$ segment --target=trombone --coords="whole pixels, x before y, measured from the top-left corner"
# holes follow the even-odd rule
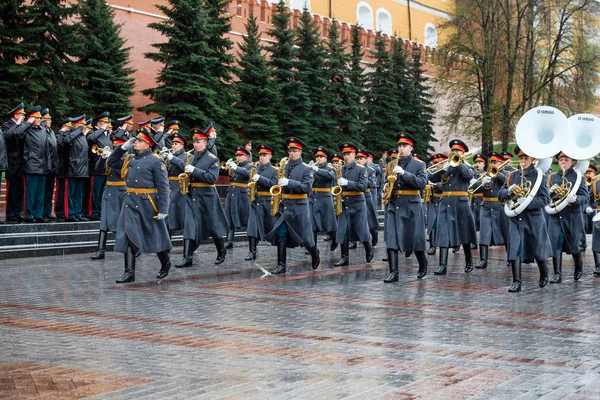
[[[465,164],[470,166],[470,165],[466,160],[466,158],[470,157],[471,153],[469,152],[462,155],[456,152],[453,152],[449,154],[448,161],[451,167],[458,167],[460,164],[464,162]]]
[[[444,166],[448,161],[447,159],[444,159],[437,162],[431,164],[425,171],[427,173],[431,174],[435,174],[441,171]]]
[[[591,185],[599,179],[600,179],[600,174],[596,174],[598,175],[592,176],[594,177],[586,176],[586,185],[589,186],[593,186]]]
[[[507,160],[499,166],[489,166],[486,172],[481,173],[477,179],[477,181],[470,185],[468,190],[469,194],[473,194],[486,185],[482,182],[487,175],[488,176],[493,179],[499,175],[500,171],[504,170],[512,160]]]

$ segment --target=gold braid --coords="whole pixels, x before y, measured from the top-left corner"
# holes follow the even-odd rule
[[[132,155],[130,154],[128,154],[125,159],[123,165],[121,169],[121,178],[124,179],[125,179],[126,175],[127,175],[128,165],[130,161],[130,159]]]

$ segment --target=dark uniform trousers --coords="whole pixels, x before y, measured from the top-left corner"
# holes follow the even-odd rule
[[[338,246],[335,240],[335,232],[337,228],[337,219],[335,213],[331,189],[334,184],[336,173],[334,168],[328,167],[325,163],[318,166],[318,171],[314,172],[314,180],[309,201],[312,218],[312,228],[314,233],[315,243],[317,232],[328,232],[332,238],[331,249],[334,250]]]
[[[479,269],[487,268],[488,254],[489,246],[499,246],[503,245],[507,248],[508,224],[508,218],[505,213],[503,206],[498,199],[498,195],[506,180],[506,173],[502,171],[486,185],[483,188],[481,200],[482,199],[480,210],[480,234],[479,239],[480,263],[475,267]]]
[[[53,201],[55,193],[55,189],[56,175],[55,173],[51,173],[46,175],[44,191],[43,210],[43,217],[47,218],[51,217],[53,209]]]
[[[249,253],[245,260],[256,260],[256,248],[259,240],[264,240],[267,233],[272,230],[275,222],[275,217],[271,215],[271,198],[270,191],[271,187],[277,183],[277,169],[268,163],[259,165],[256,170],[256,174],[259,176],[258,181],[255,182],[256,186],[256,200],[250,204],[247,231],[249,243]]]

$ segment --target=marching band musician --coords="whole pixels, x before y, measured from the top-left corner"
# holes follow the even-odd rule
[[[589,187],[589,204],[586,209],[586,214],[592,219],[597,211],[600,210],[600,180],[594,179]],[[600,276],[600,231],[597,227],[597,223],[592,223],[592,248],[594,259],[595,268],[594,271],[594,276]],[[591,178],[595,177],[596,168],[591,165],[588,169],[593,167],[593,170]]]
[[[247,232],[249,243],[249,253],[245,260],[255,260],[257,255],[257,245],[259,240],[264,240],[267,233],[272,231],[276,218],[271,215],[271,196],[270,191],[271,187],[277,183],[277,169],[270,164],[274,150],[271,146],[264,144],[259,144],[257,147],[259,158],[258,165],[252,179],[256,186],[256,198],[250,205]]]
[[[331,162],[333,169],[336,169],[341,162],[342,164],[342,157],[335,153],[331,156]],[[327,235],[324,240],[325,241],[333,241],[332,245],[331,243],[331,248],[337,248],[336,236],[335,234],[333,235]],[[337,215],[336,217],[336,230],[337,228]],[[333,185],[335,186],[335,181]],[[333,203],[333,199],[332,197],[332,201]]]
[[[572,254],[574,264],[574,281],[578,280],[582,277],[583,271],[582,246],[582,235],[585,235],[583,216],[584,205],[588,203],[588,194],[584,179],[583,178],[575,193],[569,193],[564,201],[568,202],[567,207],[555,214],[548,214],[548,231],[553,251],[552,258],[554,274],[549,283],[562,283],[562,253]],[[573,168],[574,160],[561,152],[557,155],[560,171],[550,175],[547,182],[549,189],[549,193],[551,197],[565,180],[574,185],[578,175]]]
[[[122,277],[116,280],[117,283],[135,282],[135,266],[136,256],[145,253],[156,253],[161,265],[157,278],[162,279],[168,275],[171,266],[169,251],[172,247],[165,222],[169,208],[169,188],[166,168],[162,160],[152,154],[152,147],[156,145],[151,128],[142,128],[137,135],[115,149],[108,158],[107,165],[112,169],[118,169],[120,164],[126,184],[126,191],[119,216],[114,251],[124,253],[125,269]],[[136,154],[130,154],[122,161],[122,156],[132,148]]]
[[[226,169],[221,169],[220,174],[229,176],[229,187],[227,191],[225,207],[225,213],[227,218],[229,230],[227,236],[226,249],[232,248],[234,238],[235,230],[247,226],[249,212],[248,187],[250,172],[255,166],[248,161],[250,153],[244,146],[237,146],[235,154],[236,161],[228,160],[226,164]]]
[[[476,232],[480,232],[480,209],[482,201],[483,193],[482,187],[471,195],[471,209],[475,222]],[[486,173],[488,161],[486,157],[482,153],[478,153],[473,156],[473,161],[474,177],[470,183],[477,180],[479,176]]]
[[[101,209],[100,226],[97,252],[90,259],[104,259],[105,255],[108,232],[117,232],[119,218],[126,192],[126,187],[124,179],[121,174],[123,163],[127,154],[122,155],[120,160],[114,160],[114,167],[108,167],[108,158],[112,152],[104,150],[97,162],[96,169],[104,168],[108,172],[106,184],[103,192]],[[129,132],[124,129],[118,129],[112,137],[112,147],[115,149],[126,143],[130,138]]]
[[[184,230],[183,239],[183,259],[174,267],[181,268],[192,266],[193,254],[201,241],[212,237],[217,250],[216,266],[223,263],[227,254],[222,237],[227,234],[227,220],[224,212],[215,186],[219,173],[220,168],[218,158],[207,149],[207,145],[209,138],[208,134],[200,129],[194,127],[191,131],[193,140],[194,152],[191,157],[188,165],[184,165],[184,160],[174,156],[170,161],[172,164],[184,169],[184,172],[190,176],[190,182],[189,192],[186,197]]]
[[[524,211],[515,217],[509,218],[508,251],[508,258],[511,263],[513,279],[513,283],[508,292],[521,292],[521,262],[530,263],[535,259],[540,273],[539,286],[544,287],[548,282],[548,275],[547,260],[552,254],[552,250],[544,216],[544,208],[549,202],[548,188],[542,184],[531,202]],[[508,201],[521,182],[529,181],[533,187],[537,178],[537,170],[533,164],[534,159],[527,155],[517,146],[515,152],[519,158],[521,169],[509,173],[503,186],[497,198],[503,203]],[[517,201],[518,205],[527,198],[521,196]]]
[[[184,173],[185,158],[190,156],[185,151],[187,141],[183,135],[176,133],[168,137],[172,147],[170,152],[161,152],[161,157],[166,159],[165,163],[167,167],[170,190],[170,206],[167,221],[167,227],[171,236],[174,231],[184,229],[185,221],[185,215],[186,197],[181,192],[179,188],[180,174]],[[174,157],[181,159],[182,163],[172,163]]]
[[[511,164],[514,156],[512,153],[505,151],[504,151],[501,153],[504,161],[508,161],[509,160],[511,161],[504,169],[507,173],[518,170]]]
[[[167,149],[172,149],[172,144],[175,137],[175,135],[179,134],[180,126],[180,121],[178,120],[173,120],[168,123],[166,128],[167,130],[167,135],[165,135],[164,144]],[[181,134],[180,137],[184,137]]]
[[[314,173],[314,180],[309,200],[312,220],[312,226],[315,244],[317,243],[317,232],[327,232],[331,238],[336,238],[337,223],[331,191],[334,185],[336,176],[336,169],[327,165],[327,161],[330,155],[329,151],[320,145],[314,152],[316,164],[312,166]],[[334,251],[338,245],[336,241],[332,240],[329,250]]]
[[[396,140],[398,144],[398,164],[393,168],[392,172],[397,178],[392,189],[392,195],[386,211],[385,236],[390,274],[383,282],[388,283],[398,281],[398,251],[414,252],[419,264],[418,278],[422,279],[427,273],[428,262],[425,253],[426,244],[424,227],[425,225],[424,216],[420,193],[427,183],[424,163],[413,158],[411,154],[417,140],[407,132],[401,132],[396,135]]]
[[[282,200],[279,209],[279,216],[276,221],[273,230],[266,235],[266,240],[277,246],[278,266],[271,274],[284,274],[287,270],[287,247],[294,248],[302,245],[308,250],[311,256],[312,270],[317,269],[320,263],[319,251],[314,241],[311,224],[307,222],[311,220],[308,198],[313,183],[314,171],[302,161],[302,154],[305,144],[298,137],[289,137],[285,140],[289,158],[285,166],[284,177],[277,182],[282,188]]]
[[[437,185],[433,184],[431,187],[431,194],[428,205],[427,216],[427,227],[426,231],[429,238],[429,248],[427,252],[428,255],[435,255],[437,246],[435,241],[438,221],[438,209],[442,196],[442,190],[438,189]],[[430,158],[430,166],[432,166],[447,160],[447,156],[438,152]]]
[[[106,171],[106,164],[100,154],[95,154],[89,150],[89,173],[90,177],[89,188],[89,197],[86,197],[84,201],[88,202],[88,209],[91,204],[91,210],[89,210],[92,219],[100,219],[101,206],[104,189],[107,178]],[[108,126],[110,122],[110,112],[104,112],[94,118],[96,124],[95,128],[86,137],[90,149],[94,144],[101,150],[107,147],[112,148],[111,140],[109,136]]]
[[[463,245],[465,260],[464,272],[469,273],[473,271],[471,244],[477,241],[474,220],[469,206],[467,189],[474,173],[472,168],[462,161],[454,168],[448,161],[441,170],[434,174],[428,174],[428,179],[436,184],[437,189],[444,191],[438,209],[438,220],[435,243],[440,249],[440,264],[438,270],[433,273],[439,275],[445,275],[447,271],[448,248]],[[458,139],[452,139],[449,144],[451,151],[462,157],[468,150],[467,144]]]
[[[593,211],[598,205],[594,198],[593,193],[595,186],[593,180],[592,183],[587,185],[588,191],[589,201],[586,207],[586,215],[584,216],[585,230],[586,234],[593,234]],[[594,179],[597,173],[597,169],[594,165],[590,164],[587,169],[585,176],[586,179]]]
[[[367,210],[367,218],[368,226],[371,237],[371,245],[376,246],[378,239],[378,230],[379,224],[377,216],[377,211],[372,198],[371,191],[374,186],[376,192],[376,172],[374,168],[368,166],[367,163],[368,151],[359,149],[356,154],[356,163],[366,168],[367,170],[368,183],[367,188],[364,194]]]
[[[365,256],[367,264],[372,260],[374,253],[369,231],[367,217],[367,206],[364,194],[368,186],[368,173],[365,167],[356,163],[355,159],[358,147],[352,143],[347,142],[340,145],[339,149],[342,153],[344,160],[344,165],[342,168],[342,178],[337,179],[337,184],[342,186],[342,212],[338,217],[338,222],[336,240],[338,243],[342,243],[341,250],[341,259],[333,265],[338,266],[349,266],[349,255],[350,241],[360,241],[363,245],[365,249]]]
[[[383,186],[382,182],[383,180],[383,170],[380,165],[374,162],[374,154],[371,150],[367,150],[367,166],[373,168],[376,172],[376,178],[374,183],[371,187],[371,194],[376,213],[377,213],[379,199],[380,201],[379,191]]]

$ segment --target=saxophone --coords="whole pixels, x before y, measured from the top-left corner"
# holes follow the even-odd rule
[[[332,186],[331,193],[334,197],[334,205],[335,215],[337,216],[341,215],[342,211],[342,188],[340,185]],[[336,168],[336,181],[342,177],[342,171],[343,163],[340,161]]]
[[[185,172],[178,175],[178,179],[179,179],[178,183],[179,189],[182,195],[186,196],[189,192],[189,188],[191,179],[191,174]],[[184,160],[184,165],[186,166],[190,164],[190,155],[193,150],[188,151],[190,152],[186,152],[186,156]]]
[[[277,184],[270,188],[271,200],[271,215],[276,216],[279,212],[279,208],[282,197],[282,189],[281,185]],[[279,163],[277,180],[279,181],[280,179],[285,177],[285,168],[288,161],[288,157],[284,157]]]
[[[391,198],[394,185],[397,179],[397,175],[388,173],[387,181],[383,188],[382,201],[383,205],[387,205]],[[394,167],[396,167],[399,161],[395,160],[390,163],[388,167],[388,171],[393,171]]]
[[[248,192],[249,202],[251,203],[256,201],[257,186],[257,182],[253,182],[253,178],[256,173],[257,168],[259,164],[258,160],[254,165],[253,169],[250,171],[248,187]]]

